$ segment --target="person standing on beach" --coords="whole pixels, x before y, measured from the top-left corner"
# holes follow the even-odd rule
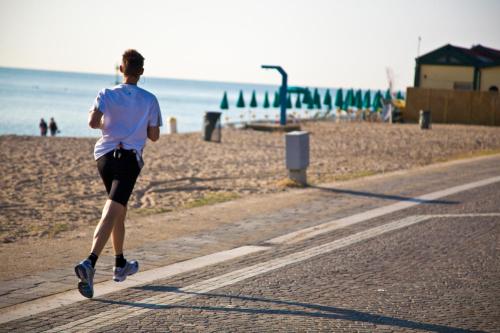
[[[51,118],[48,126],[51,134],[51,136],[55,136],[58,131],[58,128],[56,122],[55,123],[54,118]]]
[[[89,127],[102,130],[102,137],[97,141],[94,151],[94,157],[97,163],[97,167],[107,192],[108,198],[104,206],[101,218],[95,230],[90,254],[87,258],[75,266],[75,273],[79,279],[78,290],[85,297],[89,298],[93,297],[93,280],[95,272],[95,264],[110,236],[115,256],[115,265],[113,269],[113,280],[117,282],[124,281],[128,275],[132,275],[138,271],[139,265],[135,260],[128,261],[124,258],[123,251],[125,232],[125,218],[127,210],[127,203],[132,192],[137,178],[143,165],[142,154],[147,138],[154,142],[159,139],[159,128],[162,124],[162,118],[157,98],[151,93],[136,85],[144,71],[144,57],[135,50],[129,49],[123,53],[120,71],[123,75],[123,83],[112,88],[100,91],[89,114]]]
[[[39,124],[40,134],[42,136],[46,136],[47,134],[47,128],[48,128],[47,124],[43,118],[42,117]]]

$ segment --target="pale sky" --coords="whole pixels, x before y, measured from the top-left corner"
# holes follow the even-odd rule
[[[290,84],[326,87],[387,88],[386,68],[390,67],[394,73],[396,89],[400,89],[413,84],[414,60],[417,55],[418,36],[422,37],[420,55],[449,43],[458,46],[471,47],[474,43],[500,49],[500,0],[421,0],[417,1],[391,0],[355,0],[351,1],[319,0],[181,0],[175,1],[131,0],[0,0],[0,66],[113,74],[115,65],[126,48],[135,48],[146,57],[145,76],[206,80],[279,84],[280,80],[278,73],[260,69],[260,64],[279,64],[288,72]]]

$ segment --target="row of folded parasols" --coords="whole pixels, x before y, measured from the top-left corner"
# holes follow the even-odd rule
[[[381,91],[377,89],[372,98],[372,93],[369,89],[364,92],[360,89],[356,91],[353,89],[348,89],[344,98],[344,92],[342,88],[336,90],[335,100],[333,100],[330,90],[327,89],[322,99],[318,89],[316,87],[312,93],[309,88],[293,87],[289,87],[287,91],[286,104],[287,109],[295,108],[300,110],[303,106],[308,109],[321,109],[324,107],[329,110],[334,108],[342,110],[359,109],[379,111],[383,108],[384,101],[388,101],[397,100],[401,101],[405,98],[400,90],[395,95],[388,89],[383,96]],[[280,108],[281,98],[279,91],[275,91],[272,104],[270,100],[268,91],[266,90],[262,104],[262,108],[271,108],[269,107]],[[240,90],[236,105],[237,108],[243,108],[247,107],[242,90]],[[251,108],[258,108],[259,104],[257,100],[256,91],[253,89],[250,102],[248,105]],[[225,91],[220,105],[220,109],[225,110],[229,109],[229,103],[227,93]],[[296,94],[295,101],[292,101],[292,94]]]

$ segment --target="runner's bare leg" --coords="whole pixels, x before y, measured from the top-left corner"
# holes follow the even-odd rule
[[[125,208],[122,215],[118,217],[116,223],[115,221],[114,227],[112,231],[111,236],[114,252],[115,255],[123,254],[123,248],[125,236],[125,221],[127,209]]]
[[[121,204],[108,199],[105,204],[102,214],[101,219],[95,230],[91,252],[99,256],[103,249],[111,234],[116,223],[120,220],[124,218],[126,211],[126,207]]]

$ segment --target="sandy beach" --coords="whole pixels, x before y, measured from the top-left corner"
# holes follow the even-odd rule
[[[182,210],[187,208],[259,194],[294,190],[281,185],[287,174],[284,165],[284,139],[282,133],[268,133],[246,130],[224,129],[222,143],[203,142],[200,133],[162,135],[157,144],[148,143],[144,155],[146,163],[129,203],[130,217]],[[67,234],[89,229],[97,223],[106,195],[95,166],[92,153],[96,138],[50,138],[14,136],[0,136],[0,150],[3,158],[0,162],[2,180],[0,196],[0,240],[5,244],[63,237]],[[309,183],[316,184],[411,168],[447,160],[500,152],[500,128],[475,126],[433,125],[432,130],[422,131],[415,125],[392,125],[376,123],[354,123],[312,122],[304,125],[303,129],[311,133],[311,164],[308,170]]]

